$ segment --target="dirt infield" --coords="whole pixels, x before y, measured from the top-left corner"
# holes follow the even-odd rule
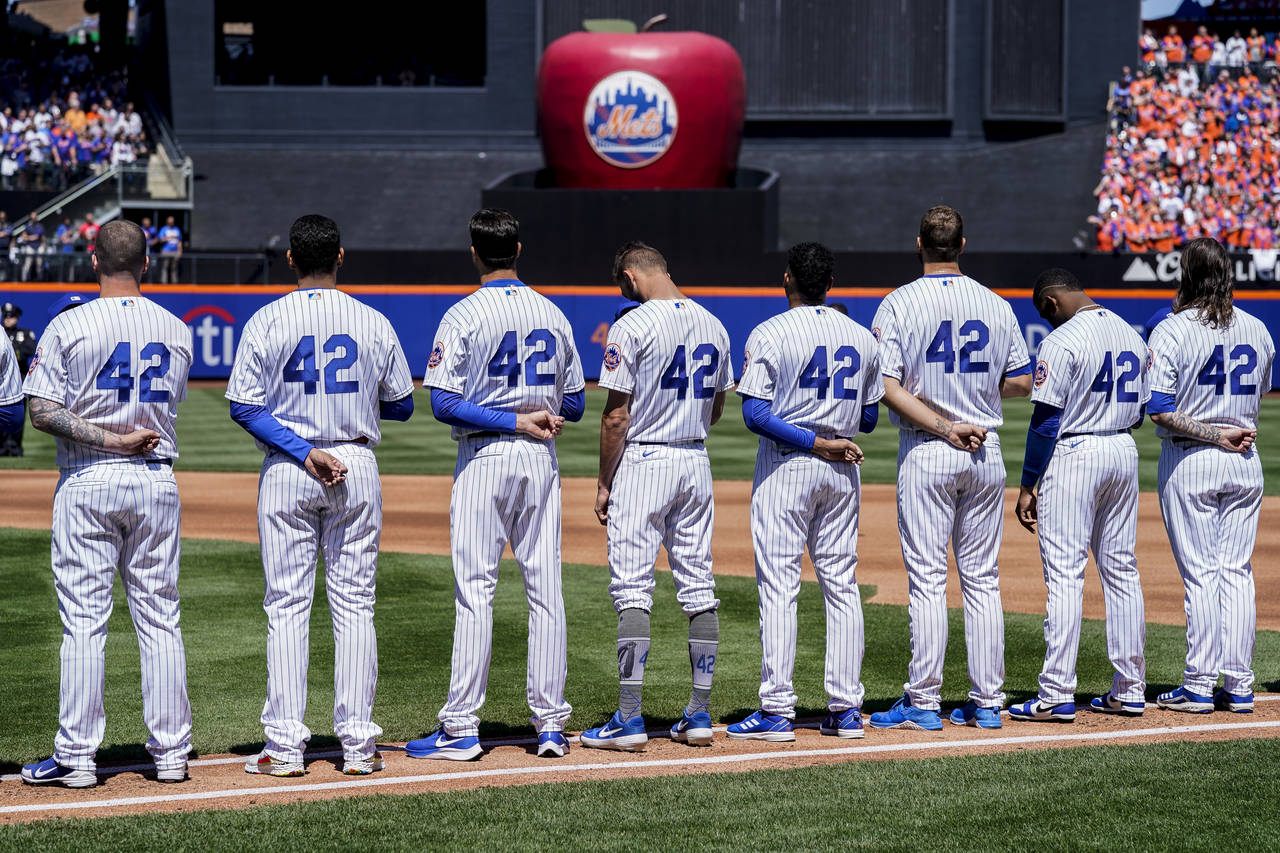
[[[389,551],[449,555],[449,497],[451,477],[384,475],[384,528],[381,547]],[[177,473],[183,504],[183,536],[256,542],[257,473]],[[878,587],[873,603],[906,604],[907,588],[897,533],[894,488],[888,485],[864,486],[859,551],[859,582]],[[1154,493],[1142,494],[1139,515],[1138,557],[1149,622],[1184,625],[1182,582],[1175,568]],[[1002,596],[1006,611],[1043,614],[1045,594],[1036,538],[1018,526],[1012,515],[1015,493],[1011,490],[1007,497],[1006,531],[1000,554]],[[716,523],[713,543],[716,574],[753,576],[754,565],[748,520],[749,482],[727,481],[716,483]],[[564,479],[563,560],[590,565],[606,565],[605,533],[592,512],[595,493],[594,479]],[[1280,526],[1262,525],[1254,561],[1259,630],[1280,630]],[[6,509],[3,525],[43,529],[49,525],[56,471],[8,471],[4,476],[13,493],[29,497],[22,505]],[[1085,580],[1085,617],[1102,618],[1104,611],[1098,574],[1090,568]],[[1263,518],[1280,518],[1280,497],[1264,497]],[[951,582],[948,593],[950,606],[961,606],[959,583]],[[806,561],[806,577],[813,577]]]
[[[1122,719],[1081,710],[1074,725],[1007,722],[1001,730],[982,730],[946,725],[942,731],[870,730],[862,740],[823,737],[812,727],[799,730],[795,743],[785,744],[730,740],[719,732],[710,747],[694,748],[670,741],[664,733],[651,732],[651,741],[643,753],[618,753],[573,747],[569,755],[559,760],[538,759],[529,740],[486,743],[488,753],[476,762],[421,761],[408,758],[398,745],[382,745],[387,768],[371,777],[347,777],[340,774],[341,757],[328,752],[307,757],[308,772],[305,778],[278,779],[244,773],[245,756],[205,756],[192,762],[189,781],[181,785],[162,785],[143,776],[150,768],[102,769],[101,785],[87,789],[38,788],[9,781],[0,786],[0,824],[44,819],[235,808],[374,794],[410,794],[526,784],[803,767],[840,762],[1001,753],[1032,749],[1065,749],[1099,745],[1276,737],[1280,732],[1280,701],[1260,701],[1253,715],[1220,713],[1201,717],[1150,708],[1141,719]]]

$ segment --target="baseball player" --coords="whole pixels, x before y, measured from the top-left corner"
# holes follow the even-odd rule
[[[120,572],[140,645],[143,715],[151,736],[147,742],[160,782],[184,781],[191,744],[191,721],[178,595],[180,502],[171,466],[178,453],[174,434],[178,403],[184,399],[192,351],[191,331],[181,320],[140,294],[138,285],[147,267],[145,238],[136,224],[121,220],[104,225],[91,258],[102,297],[54,318],[44,331],[24,384],[34,427],[57,437],[57,460],[61,473],[53,503],[52,564],[63,629],[58,733],[52,758],[23,767],[22,776],[27,783],[84,787],[96,784],[95,755],[104,733],[104,649],[115,573]]]
[[[17,357],[17,367],[20,377],[25,376],[37,345],[37,338],[32,330],[23,328],[18,325],[22,312],[21,308],[7,301],[0,309],[4,331],[13,351]],[[8,430],[0,426],[0,456],[23,456],[22,443],[25,411]]]
[[[245,764],[245,772],[281,776],[304,775],[303,754],[311,733],[302,720],[306,709],[310,614],[314,592],[317,552],[323,555],[327,595],[334,625],[334,731],[342,743],[345,775],[365,775],[383,768],[375,741],[382,731],[371,719],[377,678],[377,649],[374,622],[375,581],[381,524],[381,490],[374,450],[380,439],[380,418],[407,420],[412,412],[412,378],[395,332],[385,316],[335,288],[343,257],[338,226],[325,216],[306,215],[292,223],[287,258],[298,279],[297,289],[257,311],[245,325],[226,392],[233,419],[253,436],[265,454],[260,476],[258,518],[265,582],[268,676],[267,697],[261,717],[267,746]]]
[[[833,279],[834,258],[826,246],[803,242],[790,249],[783,283],[790,310],[761,323],[748,338],[742,379],[738,387],[747,426],[760,436],[751,502],[751,523],[759,598],[762,653],[760,710],[727,728],[729,738],[792,742],[796,696],[792,683],[796,651],[796,602],[800,589],[803,552],[808,547],[825,600],[826,620],[825,685],[830,713],[821,726],[822,733],[847,738],[863,737],[860,672],[864,648],[864,627],[856,578],[861,452],[849,437],[874,428],[883,391],[877,345],[870,331],[825,304]]]
[[[0,438],[16,433],[22,426],[25,415],[24,398],[22,390],[22,378],[20,374],[16,353],[12,347],[0,345]]]
[[[694,745],[710,745],[712,736],[709,702],[716,661],[719,631],[710,546],[714,512],[711,474],[704,439],[722,413],[725,394],[733,386],[728,335],[718,319],[681,293],[668,274],[665,259],[656,249],[639,242],[626,243],[615,255],[612,276],[626,299],[643,303],[623,316],[610,328],[599,385],[609,391],[602,419],[596,516],[607,528],[611,596],[619,618],[617,647],[620,684],[619,709],[607,723],[582,733],[583,746],[634,751],[643,750],[648,738],[642,715],[643,674],[649,650],[655,560],[660,546],[666,546],[679,601],[689,621],[689,650],[693,681],[691,697],[670,737]]]
[[[561,495],[554,441],[565,420],[580,421],[585,407],[585,383],[570,324],[558,307],[520,281],[515,268],[520,249],[518,221],[506,210],[481,209],[469,221],[472,259],[482,286],[449,309],[439,326],[424,378],[436,419],[451,425],[458,448],[450,510],[456,605],[450,688],[447,702],[439,713],[440,727],[428,736],[408,743],[405,750],[413,758],[468,760],[480,756],[478,712],[484,703],[491,655],[493,598],[502,551],[509,542],[523,577],[529,607],[527,693],[540,756],[561,757],[570,749],[562,730],[572,710],[564,695],[567,667],[567,630],[561,583]]]
[[[1092,710],[1137,717],[1144,710],[1144,605],[1135,556],[1138,497],[1137,449],[1129,430],[1140,425],[1150,393],[1145,342],[1126,321],[1091,301],[1070,271],[1050,268],[1038,277],[1032,297],[1038,313],[1055,328],[1040,344],[1031,400],[1035,403],[1028,435],[1017,512],[1021,525],[1034,532],[1039,519],[1039,541],[1048,595],[1045,622],[1046,654],[1037,698],[1009,708],[1013,720],[1071,722],[1075,717],[1076,664],[1081,626],[1084,575],[1090,549],[1098,567],[1105,599],[1108,655],[1116,671],[1110,691],[1090,701]]]
[[[1261,396],[1271,388],[1275,346],[1265,324],[1234,305],[1231,263],[1222,244],[1206,237],[1190,241],[1181,251],[1182,278],[1172,317],[1160,325],[1152,336],[1151,417],[1163,442],[1157,474],[1161,511],[1186,592],[1188,648],[1182,686],[1157,697],[1159,708],[1205,713],[1217,708],[1245,714],[1253,710],[1252,670],[1256,616],[1254,581],[1250,562],[1258,527],[1263,487],[1262,467],[1254,445]],[[1223,688],[1213,691],[1220,673],[1224,678]]]
[[[902,699],[888,711],[870,715],[871,727],[941,730],[940,696],[948,629],[946,599],[949,541],[953,547],[963,595],[970,689],[968,701],[949,715],[953,724],[998,729],[1004,697],[1004,629],[999,587],[998,550],[1002,535],[1005,468],[996,429],[1003,423],[1001,398],[1030,393],[1030,363],[1023,336],[1009,303],[961,272],[958,261],[965,244],[961,215],[947,206],[935,206],[922,217],[917,249],[923,263],[923,276],[889,293],[876,313],[872,329],[880,343],[880,368],[884,378],[885,401],[900,432],[897,481],[898,525],[909,584],[909,613],[912,655]]]

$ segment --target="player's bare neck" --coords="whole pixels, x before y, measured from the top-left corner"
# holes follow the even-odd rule
[[[931,262],[925,261],[923,264],[923,275],[927,276],[932,275],[944,275],[949,274],[958,276],[962,274],[958,263],[953,261],[949,262]]]
[[[138,281],[127,274],[122,275],[104,276],[99,279],[101,297],[141,296]]]
[[[492,281],[503,280],[519,280],[517,272],[513,267],[506,269],[494,270],[481,274],[480,281],[482,286],[487,284]]]
[[[298,290],[322,288],[336,288],[337,284],[337,279],[336,275],[315,275],[311,276],[298,277]]]

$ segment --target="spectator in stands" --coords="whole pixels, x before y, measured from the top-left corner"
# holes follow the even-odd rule
[[[1241,34],[1240,30],[1235,30],[1232,37],[1226,41],[1226,64],[1237,75],[1245,66],[1248,52],[1248,46]]]
[[[158,235],[161,243],[160,248],[160,259],[161,263],[160,278],[160,283],[174,283],[178,281],[179,262],[182,254],[182,231],[176,226],[174,216],[168,216]]]
[[[5,211],[0,209],[0,281],[9,280],[11,276],[10,269],[10,255],[13,229]]]
[[[95,217],[91,214],[86,214],[84,218],[84,222],[80,225],[77,233],[78,237],[78,241],[83,247],[84,252],[89,256],[94,252],[96,244],[96,239],[100,229],[100,225],[96,222]]]
[[[1175,25],[1170,25],[1166,36],[1162,39],[1161,44],[1167,66],[1176,68],[1185,62],[1185,44]]]
[[[148,255],[154,259],[159,249],[159,244],[158,231],[154,226],[150,217],[145,217],[141,218],[140,227],[144,234],[146,241]],[[150,281],[154,280],[154,270],[158,266],[155,262],[149,265],[146,274],[146,280]]]
[[[1226,46],[1219,35],[1215,34],[1210,63],[1209,76],[1205,80],[1211,79],[1219,74],[1227,65],[1227,61]]]
[[[1248,51],[1247,51],[1249,67],[1255,75],[1262,71],[1266,55],[1266,40],[1259,33],[1255,26],[1250,31],[1250,35],[1246,40]]]
[[[1140,49],[1144,68],[1149,71],[1157,66],[1157,53],[1163,58],[1163,54],[1160,51],[1160,45],[1150,28],[1145,28],[1140,39]]]
[[[1177,73],[1176,79],[1179,94],[1184,98],[1190,98],[1199,88],[1200,81],[1196,69],[1196,65],[1192,63],[1187,63]]]
[[[64,217],[55,232],[54,241],[56,248],[58,269],[57,271],[58,279],[62,281],[72,281],[77,280],[73,270],[78,233],[70,217]]]
[[[1196,65],[1199,79],[1204,80],[1209,79],[1209,65],[1212,59],[1214,39],[1208,32],[1206,27],[1201,25],[1192,39],[1191,48],[1191,60]]]
[[[19,253],[22,259],[22,270],[21,277],[22,281],[31,281],[38,280],[42,277],[44,264],[43,255],[46,241],[44,228],[33,210],[29,215],[26,227],[17,239]]]

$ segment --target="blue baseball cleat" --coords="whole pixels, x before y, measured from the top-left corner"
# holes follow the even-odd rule
[[[1137,717],[1143,715],[1145,708],[1145,702],[1123,701],[1117,699],[1109,692],[1091,700],[1090,705],[1091,710],[1102,713],[1117,714],[1123,716]]]
[[[821,724],[819,732],[823,735],[833,735],[843,738],[863,738],[865,734],[859,709],[850,708],[843,711],[835,712],[830,712]]]
[[[684,713],[681,718],[670,730],[670,736],[673,741],[680,741],[695,746],[710,746],[713,738],[713,730],[711,718],[707,712],[697,712],[691,716]]]
[[[562,757],[568,753],[570,749],[569,742],[561,731],[545,731],[538,734],[537,756],[541,757],[545,756],[554,757]]]
[[[1002,727],[1001,708],[987,708],[979,707],[974,700],[969,700],[965,705],[955,708],[950,715],[950,722],[955,725],[993,729]]]
[[[789,742],[795,740],[792,721],[786,717],[770,714],[762,710],[758,710],[742,721],[727,727],[727,737],[734,739],[756,739],[774,742]]]
[[[405,748],[408,757],[428,759],[442,759],[460,761],[472,760],[480,756],[483,752],[477,737],[452,737],[441,727],[427,737],[410,741]]]
[[[627,751],[642,751],[646,746],[648,738],[643,717],[637,716],[627,721],[622,720],[619,712],[615,712],[609,722],[599,727],[584,731],[580,738],[582,745],[586,747]]]
[[[1179,687],[1157,697],[1156,703],[1159,708],[1190,713],[1211,713],[1214,709],[1214,697],[1194,693],[1183,687]]]
[[[21,778],[25,783],[34,785],[55,784],[70,788],[90,787],[97,784],[96,774],[90,771],[78,770],[61,765],[52,756],[39,762],[25,765],[21,772]]]
[[[1054,704],[1044,702],[1037,698],[1018,705],[1011,705],[1008,710],[1011,719],[1033,722],[1060,722],[1064,723],[1075,722],[1075,702],[1069,702]]]
[[[933,710],[917,708],[911,705],[909,698],[904,695],[889,711],[873,713],[870,717],[870,725],[875,728],[908,728],[927,731],[939,731],[943,727],[939,713]]]
[[[1213,698],[1215,709],[1224,710],[1236,713],[1252,713],[1254,709],[1254,694],[1233,694],[1228,692],[1220,687],[1215,693]]]

